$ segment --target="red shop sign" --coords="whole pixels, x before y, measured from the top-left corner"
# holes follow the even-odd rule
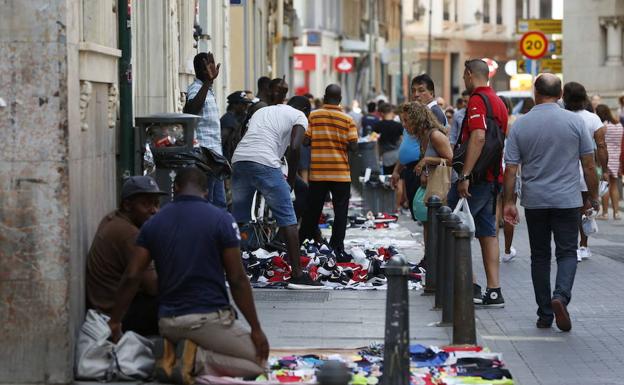
[[[352,57],[338,57],[334,59],[334,69],[338,72],[344,73],[348,73],[352,71],[354,67],[354,58]]]
[[[314,71],[316,68],[316,59],[315,54],[293,54],[294,68],[295,70],[308,71]]]

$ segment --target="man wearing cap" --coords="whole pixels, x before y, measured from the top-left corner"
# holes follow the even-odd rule
[[[223,154],[230,162],[234,151],[241,139],[241,131],[242,125],[246,118],[248,106],[253,103],[247,96],[246,91],[235,91],[227,97],[228,106],[227,107],[227,112],[220,118],[221,128],[221,137],[223,152]]]
[[[167,195],[160,190],[154,179],[148,176],[134,176],[127,179],[122,188],[119,208],[104,217],[98,227],[87,256],[86,281],[86,291],[88,306],[109,315],[115,303],[115,294],[124,272],[136,248],[135,243],[141,226],[153,215],[158,211],[160,195]],[[140,290],[134,298],[130,307],[124,319],[124,331],[131,330],[143,335],[158,335],[156,291],[157,293],[157,279],[155,271],[151,267],[142,276]]]

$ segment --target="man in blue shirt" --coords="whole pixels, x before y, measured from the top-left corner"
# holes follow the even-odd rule
[[[193,61],[196,77],[193,83],[190,84],[187,90],[187,101],[182,112],[200,116],[196,130],[196,139],[199,145],[217,153],[223,156],[221,135],[220,114],[212,86],[219,73],[220,64],[215,64],[215,60],[212,53],[205,53],[203,52],[196,55]],[[208,182],[208,201],[219,207],[226,208],[226,199],[224,186],[224,182],[213,176],[210,176]]]
[[[506,142],[505,153],[506,168],[505,173],[504,219],[515,226],[520,220],[513,195],[518,166],[522,165],[522,191],[521,204],[525,209],[531,252],[531,272],[537,306],[537,328],[550,328],[554,318],[559,329],[566,332],[572,328],[567,306],[571,299],[571,293],[577,266],[576,248],[578,237],[579,207],[599,209],[598,186],[592,138],[584,126],[584,121],[576,114],[560,108],[556,103],[562,94],[561,80],[556,76],[551,74],[542,74],[535,81],[535,106],[528,113],[517,119]],[[557,270],[555,290],[551,295],[550,275],[551,261],[551,240],[554,236]],[[589,189],[589,199],[582,203],[578,166],[580,158],[584,172],[584,179]]]
[[[173,380],[177,382],[191,383],[193,374],[210,373],[231,376],[256,376],[264,371],[264,364],[268,355],[268,343],[258,321],[249,282],[241,262],[239,245],[240,236],[237,224],[229,213],[210,204],[205,198],[207,176],[196,168],[189,167],[179,171],[174,182],[175,200],[144,224],[138,237],[136,251],[127,268],[117,293],[117,301],[113,309],[109,323],[114,341],[120,337],[121,327],[120,322],[140,283],[142,274],[153,259],[158,276],[159,326],[161,335],[165,338],[165,353],[174,351],[173,344],[177,344],[177,358],[166,354],[158,366],[161,381]],[[229,300],[225,282],[226,278],[234,301],[251,327],[251,333],[242,327]],[[196,351],[202,366],[191,374]]]

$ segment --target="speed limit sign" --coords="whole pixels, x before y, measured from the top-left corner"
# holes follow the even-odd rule
[[[545,35],[541,32],[537,31],[529,31],[523,35],[520,41],[520,50],[522,54],[526,57],[530,59],[540,59],[547,53],[548,49],[548,40]]]

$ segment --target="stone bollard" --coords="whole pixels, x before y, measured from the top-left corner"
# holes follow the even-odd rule
[[[437,248],[436,285],[434,309],[442,309],[443,293],[443,289],[445,274],[444,275],[445,269],[446,239],[446,227],[444,223],[452,212],[452,210],[447,206],[443,206],[438,209],[436,214],[437,218],[437,237]]]
[[[324,362],[320,368],[317,375],[317,381],[319,385],[347,385],[351,380],[352,376],[349,370],[345,364],[339,361],[332,360]]]
[[[437,227],[437,217],[435,214],[442,204],[440,198],[434,195],[425,203],[428,209],[427,218],[428,218],[427,225],[429,229],[426,240],[425,249],[425,262],[426,269],[424,295],[433,295],[436,291],[436,272],[438,253],[438,249],[437,233],[435,230]]]
[[[391,258],[384,268],[388,281],[386,309],[384,353],[384,368],[381,381],[381,385],[409,385],[410,375],[409,334],[408,278],[410,273],[410,268],[404,256],[399,254]]]
[[[455,268],[455,237],[453,233],[461,223],[461,219],[455,214],[449,214],[444,222],[446,228],[445,233],[445,250],[443,263],[444,269],[444,277],[442,281],[443,290],[442,309],[442,320],[439,326],[451,326],[453,322],[454,292]]]
[[[476,345],[475,315],[472,295],[473,293],[471,249],[471,241],[473,234],[465,224],[460,224],[453,233],[455,240],[455,251],[454,298],[453,321],[453,338],[452,343],[455,345]]]

